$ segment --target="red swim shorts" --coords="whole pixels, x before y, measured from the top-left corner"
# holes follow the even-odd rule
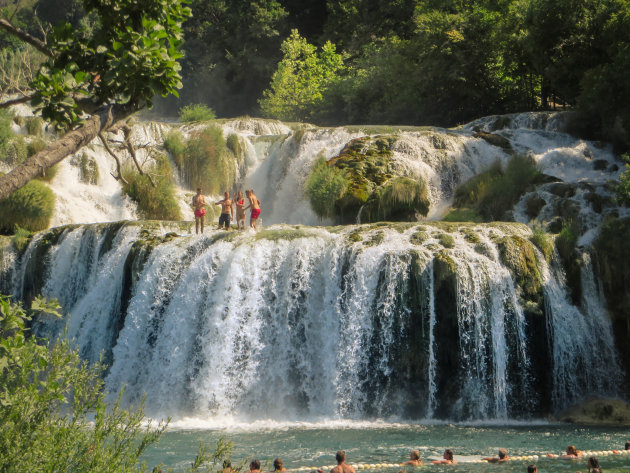
[[[252,209],[251,212],[251,219],[254,220],[258,218],[260,214],[261,210],[262,209]]]
[[[204,208],[200,208],[202,209],[196,209],[194,213],[195,217],[198,218],[199,218],[205,215],[206,213],[206,212]]]

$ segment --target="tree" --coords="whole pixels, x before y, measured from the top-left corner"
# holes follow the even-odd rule
[[[337,78],[339,73],[343,68],[343,57],[337,53],[335,45],[329,42],[323,45],[320,52],[299,35],[298,31],[294,29],[282,45],[283,56],[274,75],[269,89],[265,91],[260,102],[262,114],[283,120],[296,121],[308,120],[317,113],[322,113],[326,105],[324,101],[326,90]]]
[[[2,105],[29,101],[41,110],[43,117],[68,133],[0,178],[0,199],[4,198],[46,169],[72,154],[98,136],[105,142],[104,132],[123,127],[122,121],[145,106],[150,106],[155,95],[176,94],[181,85],[178,61],[182,54],[178,50],[182,43],[182,23],[190,14],[190,9],[184,5],[184,0],[82,0],[87,14],[95,14],[99,21],[96,28],[86,26],[73,27],[67,22],[59,24],[48,37],[46,43],[11,24],[7,19],[0,19],[0,28],[36,48],[48,58],[33,81],[31,93]]]

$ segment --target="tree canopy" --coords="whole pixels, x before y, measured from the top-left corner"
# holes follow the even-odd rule
[[[30,84],[31,90],[17,101],[29,101],[40,110],[44,118],[68,133],[0,178],[0,200],[43,171],[85,145],[121,120],[151,103],[155,95],[175,94],[182,85],[177,61],[182,55],[179,49],[183,41],[182,23],[190,14],[190,9],[180,0],[82,0],[85,15],[94,19],[93,23],[85,22],[73,26],[68,20],[57,24],[44,41],[13,25],[6,19],[0,20],[0,28],[35,48],[47,57]]]

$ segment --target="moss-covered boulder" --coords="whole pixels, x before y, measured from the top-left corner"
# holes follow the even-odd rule
[[[526,239],[515,235],[510,236],[506,236],[498,240],[497,244],[501,261],[509,270],[514,280],[518,296],[521,300],[522,306],[528,311],[540,315],[543,313],[543,303],[542,278],[537,264],[535,252],[531,242]]]
[[[392,179],[377,189],[370,195],[361,212],[361,222],[391,221],[410,221],[417,220],[417,215],[426,216],[430,206],[427,187],[424,181],[411,179],[406,177],[398,177]]]
[[[12,233],[19,227],[34,232],[43,230],[48,228],[54,211],[55,201],[55,196],[51,189],[45,184],[37,180],[30,180],[26,185],[12,193],[9,197],[0,202],[0,232],[5,233]]]
[[[590,398],[579,404],[573,406],[564,411],[557,416],[558,421],[584,425],[621,426],[630,426],[630,406],[626,401],[615,399],[606,399]]]
[[[507,151],[511,151],[512,149],[510,141],[506,138],[498,134],[490,133],[480,131],[473,134],[474,137],[483,139],[490,144],[501,148]]]

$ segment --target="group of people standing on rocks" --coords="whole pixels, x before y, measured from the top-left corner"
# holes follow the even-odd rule
[[[261,211],[260,206],[260,201],[257,197],[252,188],[245,191],[249,205],[245,206],[245,202],[242,191],[239,191],[235,200],[230,199],[230,194],[226,191],[223,199],[214,204],[222,206],[217,229],[222,229],[229,230],[231,222],[236,214],[237,229],[241,230],[245,230],[246,210],[250,208],[250,227],[258,231],[258,222]],[[201,188],[197,188],[197,194],[192,198],[192,203],[194,210],[196,234],[204,232],[205,209],[206,201]],[[235,206],[236,212],[233,211]]]

